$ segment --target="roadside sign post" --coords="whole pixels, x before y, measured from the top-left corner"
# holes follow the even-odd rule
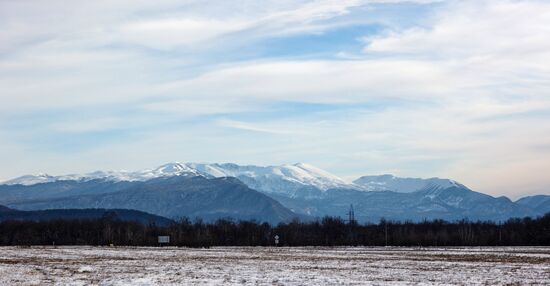
[[[170,236],[158,236],[158,240],[159,246],[162,246],[164,244],[169,244],[170,242]]]
[[[274,238],[275,245],[278,246],[279,242],[279,236],[277,235],[275,235]]]

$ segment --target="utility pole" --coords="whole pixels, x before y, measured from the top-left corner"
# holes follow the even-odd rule
[[[499,229],[499,245],[502,245],[502,225],[500,222],[498,227]]]
[[[385,228],[385,245],[387,248],[388,244],[388,226],[387,222],[384,222]]]

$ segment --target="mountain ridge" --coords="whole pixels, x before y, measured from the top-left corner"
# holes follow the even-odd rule
[[[422,181],[429,181],[431,185],[439,185],[448,187],[459,183],[453,180],[434,177],[426,179],[418,178],[403,178],[388,174],[363,176],[351,182],[345,180],[326,171],[306,163],[261,166],[253,165],[240,165],[232,163],[189,163],[171,162],[152,169],[147,169],[136,171],[95,171],[90,173],[53,176],[43,173],[36,175],[26,175],[0,182],[0,185],[13,185],[17,184],[28,185],[58,181],[87,181],[97,179],[102,179],[112,181],[145,181],[153,178],[173,176],[204,176],[208,178],[217,177],[232,177],[241,178],[247,176],[257,178],[263,177],[267,180],[277,178],[285,180],[290,184],[298,184],[302,186],[312,186],[323,191],[333,188],[345,188],[369,191],[402,191],[405,183],[420,185]],[[264,191],[270,192],[269,187],[257,186]],[[395,188],[395,182],[401,182],[401,188]],[[394,185],[388,184],[395,180]],[[404,187],[409,190],[412,187]]]
[[[201,176],[188,177],[184,176],[157,177],[146,181],[126,182],[112,182],[99,180],[87,181],[60,181],[28,186],[18,185],[8,185],[0,186],[0,203],[9,207],[22,210],[63,209],[71,208],[80,209],[88,208],[133,209],[174,219],[185,217],[193,219],[200,218],[213,221],[219,218],[230,217],[241,220],[255,220],[276,223],[290,220],[296,217],[303,217],[292,212],[270,197],[248,187],[236,178],[213,178],[209,179]],[[61,184],[68,187],[60,193],[57,187]]]
[[[541,215],[550,212],[550,195],[532,195],[534,196],[529,196],[523,197],[517,200],[516,199],[516,203],[527,206],[533,209],[539,213]]]
[[[538,216],[545,208],[539,208],[533,204],[513,202],[507,197],[495,197],[474,191],[452,179],[430,178],[402,178],[391,175],[363,176],[350,183],[321,169],[305,163],[287,164],[276,166],[239,165],[232,163],[180,163],[176,162],[162,165],[156,168],[132,172],[99,171],[83,175],[72,175],[56,176],[42,175],[38,179],[31,176],[24,176],[11,180],[6,184],[0,184],[0,193],[4,202],[17,206],[18,201],[31,194],[35,196],[36,201],[26,200],[26,205],[38,207],[46,201],[57,206],[67,192],[72,192],[83,200],[92,196],[113,197],[105,190],[121,190],[156,180],[168,179],[174,177],[192,181],[193,178],[209,180],[228,178],[235,178],[234,183],[240,183],[276,201],[289,211],[301,216],[344,216],[351,204],[356,206],[357,217],[372,221],[382,218],[404,220],[412,218],[416,220],[442,218],[453,220],[468,218],[501,221],[511,217]],[[102,205],[93,206],[119,207],[111,204],[108,200],[102,199]],[[51,182],[35,184],[42,177]],[[207,216],[223,215],[212,210],[213,214],[201,213]],[[149,193],[162,187],[158,185],[150,188]],[[153,199],[150,194],[141,192],[141,196]],[[251,206],[243,205],[241,215]],[[33,184],[16,185],[27,180]],[[282,217],[289,217],[289,213],[282,211]],[[85,203],[79,203],[78,207],[86,207]],[[144,205],[142,210],[151,211]],[[232,197],[236,202],[241,200],[236,197]],[[272,205],[275,210],[282,207]],[[173,190],[181,187],[173,185]],[[158,213],[169,216],[175,214]],[[195,200],[204,201],[205,197]],[[203,204],[206,210],[210,206]],[[12,188],[17,190],[3,191]]]
[[[125,221],[132,221],[144,224],[148,224],[153,223],[159,226],[167,226],[176,222],[164,217],[136,210],[128,209],[105,209],[101,208],[75,209],[51,209],[27,211],[10,208],[0,205],[0,221],[20,220],[29,221],[42,221],[59,220],[61,219],[68,220],[97,219],[107,217],[118,220]]]

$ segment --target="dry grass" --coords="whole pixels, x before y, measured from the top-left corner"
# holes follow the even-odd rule
[[[380,248],[279,248],[244,247],[199,249],[175,248],[118,248],[96,247],[22,248],[6,247],[0,249],[0,285],[38,285],[57,284],[96,285],[143,284],[175,285],[188,284],[332,285],[343,284],[349,285],[378,284],[416,284],[497,285],[518,284],[546,285],[550,279],[550,252],[548,248],[493,248],[479,249],[457,248],[448,249]]]

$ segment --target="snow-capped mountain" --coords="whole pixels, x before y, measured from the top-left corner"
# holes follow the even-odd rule
[[[504,197],[497,198],[476,192],[453,180],[436,178],[425,179],[413,178],[400,178],[392,175],[364,176],[352,182],[348,182],[334,175],[313,166],[303,163],[268,166],[239,165],[230,163],[221,164],[191,163],[169,163],[156,168],[133,172],[125,171],[99,171],[82,175],[52,176],[48,175],[24,176],[0,184],[0,203],[15,207],[59,207],[65,204],[75,207],[93,207],[106,208],[135,207],[139,205],[127,203],[126,199],[140,203],[138,209],[164,215],[166,200],[156,196],[161,193],[133,192],[122,192],[135,185],[142,187],[141,183],[146,183],[148,191],[159,190],[170,192],[180,187],[191,190],[202,180],[218,180],[220,185],[212,183],[208,193],[216,196],[209,199],[207,193],[199,199],[190,193],[185,208],[200,204],[204,210],[203,217],[214,211],[208,200],[220,199],[223,191],[230,189],[224,181],[227,177],[231,180],[240,182],[250,189],[261,193],[280,203],[290,211],[296,214],[317,217],[328,216],[342,216],[347,212],[350,204],[354,205],[357,218],[362,221],[378,221],[381,217],[400,220],[445,219],[452,220],[464,218],[490,220],[504,220],[511,217],[522,217],[537,214],[532,207],[513,202]],[[191,185],[178,186],[175,182],[168,187],[160,185],[161,180],[172,180],[178,183]],[[234,217],[242,217],[247,208],[244,202],[239,208],[244,207],[241,211],[235,212]],[[233,199],[243,203],[244,193],[239,193]],[[113,197],[115,193],[120,205],[112,205]],[[170,194],[176,197],[182,198],[179,193]],[[179,204],[174,210],[184,206]],[[216,214],[221,214],[221,210],[216,210]]]
[[[220,177],[236,177],[252,188],[267,193],[283,194],[291,196],[295,196],[300,192],[305,193],[312,192],[321,192],[335,188],[355,188],[357,187],[330,173],[305,163],[289,164],[278,166],[255,166],[251,165],[243,166],[229,163],[223,164],[211,164],[189,163],[186,165],[196,170],[205,176]]]
[[[134,172],[126,171],[97,171],[80,175],[76,174],[63,175],[59,176],[52,176],[47,174],[31,175],[26,175],[9,180],[1,183],[7,185],[23,185],[28,186],[41,183],[46,183],[58,181],[88,181],[98,179],[109,181],[146,181],[154,178],[176,176],[200,176],[200,173],[184,164],[178,163],[169,163],[153,169],[148,169]]]
[[[188,163],[187,165],[203,174],[207,174],[216,177],[233,177],[246,176],[256,178],[278,178],[304,185],[308,185],[316,187],[323,190],[351,185],[342,179],[328,172],[305,163],[287,164],[279,166],[268,166],[264,167],[251,165],[241,166],[229,163],[223,164],[206,164]]]
[[[45,174],[33,175],[25,175],[2,183],[6,185],[31,185],[59,181],[87,181],[97,179],[109,181],[146,181],[154,178],[176,176],[203,176],[208,178],[227,177],[236,177],[252,188],[267,193],[283,194],[289,196],[302,195],[306,194],[315,196],[315,193],[322,192],[332,189],[350,189],[364,191],[388,191],[408,193],[429,188],[445,189],[454,186],[465,187],[451,179],[432,178],[428,179],[412,178],[400,178],[392,175],[366,176],[361,177],[353,182],[347,182],[335,175],[311,165],[303,163],[289,164],[274,166],[239,165],[231,163],[220,164],[216,163],[183,163],[175,162],[163,165],[156,168],[137,171],[98,171],[80,175],[76,174],[53,176]]]
[[[455,181],[449,179],[431,178],[427,179],[415,178],[403,178],[397,177],[387,174],[386,175],[374,176],[363,176],[353,182],[367,191],[391,191],[405,193],[409,193],[425,189],[446,189],[452,187],[464,187],[463,185]]]
[[[27,186],[23,185],[0,185],[0,205],[20,210],[81,209],[133,209],[177,220],[185,216],[192,220],[199,218],[209,221],[229,217],[239,220],[255,220],[263,222],[277,223],[290,220],[296,217],[304,217],[294,213],[269,196],[258,191],[251,189],[236,178],[206,178],[202,176],[164,176],[144,181],[121,181],[91,180],[69,181],[65,180]]]
[[[26,175],[22,176],[3,182],[2,183],[2,184],[9,185],[32,185],[42,183],[54,182],[55,181],[59,179],[55,176],[51,176],[47,174],[38,174],[36,175]]]
[[[308,164],[300,163],[291,165],[287,164],[279,166],[256,166],[250,165],[242,166],[230,163],[221,164],[191,163],[180,163],[176,162],[166,164],[159,167],[135,172],[121,171],[98,171],[81,175],[74,175],[52,176],[43,174],[34,176],[28,175],[16,178],[2,183],[8,185],[31,185],[50,182],[69,180],[85,181],[97,179],[112,181],[144,181],[155,178],[174,176],[203,176],[209,178],[216,177],[237,177],[252,188],[269,193],[279,193],[292,194],[304,189],[311,188],[321,192],[333,188],[350,188],[359,189],[359,187],[346,182],[342,179],[325,171]]]

